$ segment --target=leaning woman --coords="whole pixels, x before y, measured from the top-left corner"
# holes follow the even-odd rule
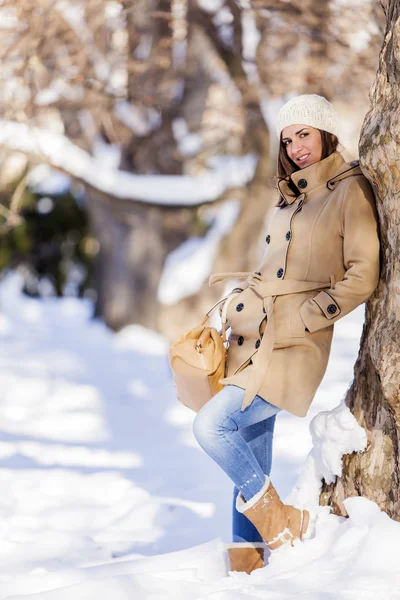
[[[218,273],[210,277],[209,284],[232,279],[240,282],[234,293],[240,292],[229,305],[227,315],[230,331],[227,376],[220,382],[225,385],[196,415],[193,425],[194,435],[201,446],[234,482],[232,540],[228,547],[231,570],[250,571],[262,566],[265,544],[272,551],[313,536],[314,524],[308,510],[283,503],[269,478],[271,463],[274,422],[276,416],[282,409],[300,417],[305,416],[327,368],[335,322],[367,300],[375,290],[379,276],[379,244],[377,219],[373,192],[357,161],[348,164],[338,150],[337,118],[332,106],[325,98],[317,95],[303,95],[291,99],[280,110],[277,120],[277,132],[280,142],[278,165],[278,200],[265,231],[265,251],[257,271]]]

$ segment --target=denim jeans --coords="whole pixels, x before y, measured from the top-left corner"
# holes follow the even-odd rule
[[[210,457],[221,467],[234,483],[232,515],[233,542],[253,542],[262,541],[261,537],[248,519],[236,510],[235,504],[237,495],[241,492],[246,501],[260,491],[265,482],[265,475],[269,475],[271,467],[273,434],[276,415],[281,409],[256,396],[251,405],[242,412],[241,407],[244,394],[244,389],[229,384],[203,406],[196,416],[193,423],[193,432],[199,444]]]

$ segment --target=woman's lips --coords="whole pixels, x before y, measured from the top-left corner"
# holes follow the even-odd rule
[[[305,157],[299,158],[296,160],[301,163],[303,162],[309,157],[310,153],[307,154],[303,156]]]

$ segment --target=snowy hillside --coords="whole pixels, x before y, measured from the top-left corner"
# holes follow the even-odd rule
[[[317,537],[288,551],[274,554],[267,567],[250,575],[228,572],[223,543],[230,541],[231,481],[196,444],[190,427],[194,415],[176,401],[166,353],[168,345],[160,335],[133,325],[114,335],[100,320],[91,320],[92,304],[74,299],[32,299],[21,296],[19,277],[13,273],[0,284],[0,484],[0,599],[61,600],[91,599],[136,600],[240,600],[248,598],[327,600],[371,598],[400,599],[400,573],[397,556],[400,539],[400,526],[363,497],[347,500],[348,520],[332,516],[326,508],[318,508]],[[308,425],[317,413],[337,407],[351,379],[363,318],[363,306],[338,323],[328,372],[306,419],[280,414],[277,419],[272,478],[282,497],[290,495],[304,500],[304,488],[316,497],[318,470],[339,468],[333,440],[328,461],[318,465],[322,452],[316,446],[295,486],[313,443]],[[349,415],[340,407],[329,421],[340,425]],[[328,435],[327,420],[321,415],[322,428]],[[355,444],[358,433],[355,427],[349,443]]]

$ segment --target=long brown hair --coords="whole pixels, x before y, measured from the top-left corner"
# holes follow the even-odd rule
[[[282,134],[281,132],[278,160],[278,173],[277,178],[279,181],[289,177],[288,186],[293,193],[294,198],[299,195],[298,189],[290,178],[290,175],[301,169],[287,156],[286,148],[282,140]],[[339,143],[338,138],[332,134],[324,130],[319,130],[321,136],[322,150],[321,160],[326,158],[336,151]],[[282,208],[288,204],[281,195],[279,201],[276,206]]]

